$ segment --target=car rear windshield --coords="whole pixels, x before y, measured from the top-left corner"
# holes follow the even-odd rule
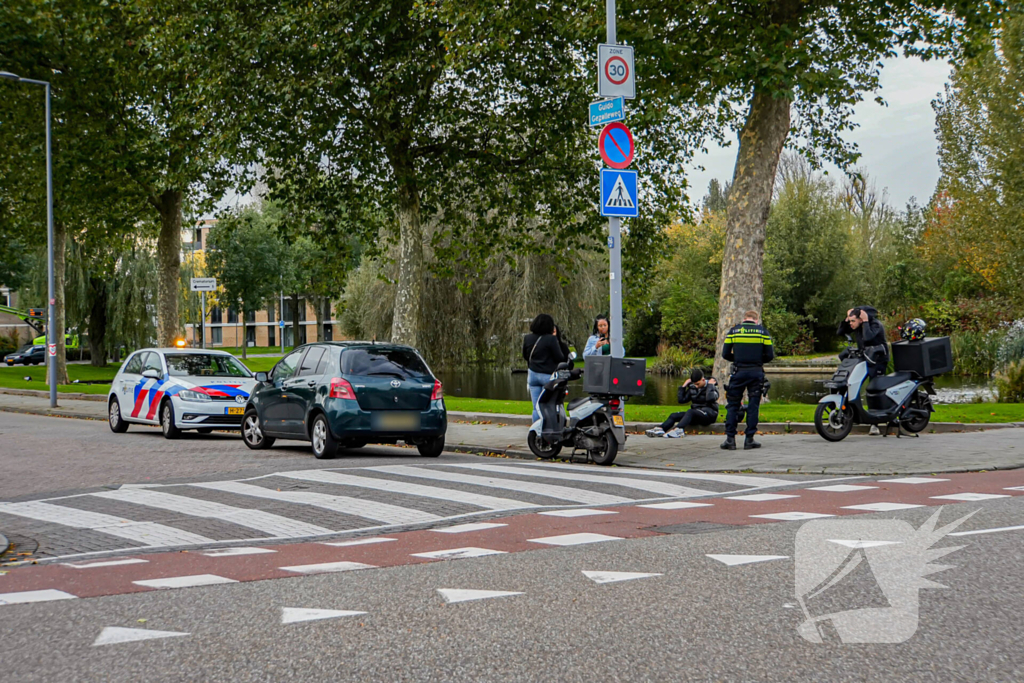
[[[35,348],[32,344],[28,344],[23,346],[16,351],[16,353],[26,353],[31,351]]]
[[[344,352],[341,359],[341,369],[344,374],[363,376],[390,376],[399,378],[420,377],[430,377],[430,372],[422,358],[413,351],[405,349],[349,349]]]
[[[250,377],[251,373],[238,361],[232,356],[208,354],[167,354],[165,358],[170,376],[200,376],[223,377]]]

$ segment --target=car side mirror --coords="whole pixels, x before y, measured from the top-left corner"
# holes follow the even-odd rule
[[[161,374],[157,371],[152,369],[148,369],[143,371],[142,375],[144,378],[157,379],[157,380],[161,379]]]
[[[268,381],[268,372],[256,372],[255,375],[255,380],[260,383],[264,383]]]

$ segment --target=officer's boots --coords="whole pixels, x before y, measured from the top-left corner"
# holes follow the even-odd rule
[[[725,440],[721,445],[720,448],[724,450],[736,450],[736,444],[734,436],[727,436]]]
[[[745,450],[761,448],[761,444],[754,440],[753,436],[746,436],[744,442],[744,446],[743,446]]]

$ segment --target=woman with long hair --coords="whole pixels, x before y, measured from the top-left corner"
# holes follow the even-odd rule
[[[569,356],[569,347],[561,338],[552,316],[541,312],[531,323],[530,332],[523,339],[523,357],[528,363],[528,387],[533,405],[533,421],[539,420],[540,416],[537,403],[545,383],[547,383],[559,364],[567,360]]]
[[[609,338],[610,330],[610,325],[609,318],[604,315],[600,315],[595,318],[593,329],[593,334],[588,339],[583,353],[583,357],[595,355],[610,355],[611,351],[611,346]]]

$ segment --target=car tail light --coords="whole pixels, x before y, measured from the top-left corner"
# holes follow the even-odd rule
[[[348,400],[356,400],[356,396],[352,385],[346,380],[342,378],[332,378],[329,397],[334,398],[338,398]]]
[[[613,409],[617,409],[616,410],[620,407],[621,403],[619,399],[613,399],[608,401],[608,405]]]
[[[442,384],[439,380],[435,380],[435,381],[431,397],[431,401],[443,399],[443,388]]]

